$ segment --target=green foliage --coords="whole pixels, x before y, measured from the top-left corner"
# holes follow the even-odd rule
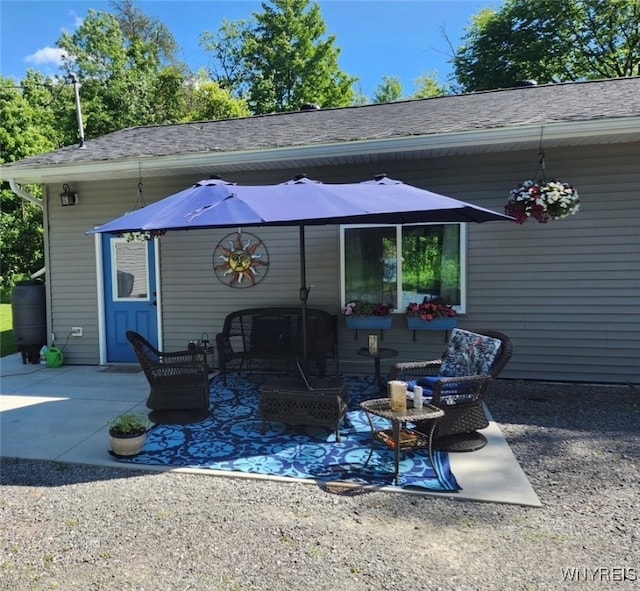
[[[422,74],[415,80],[416,88],[410,99],[422,99],[443,96],[447,93],[447,87],[439,82],[437,76],[437,71],[430,74]],[[375,103],[382,103],[402,100],[403,89],[402,84],[399,78],[390,76],[383,76],[383,80],[376,90],[373,101]]]
[[[150,427],[150,423],[145,415],[138,413],[130,413],[121,415],[108,422],[108,426],[110,434],[116,436],[126,436],[143,433]]]
[[[25,274],[30,275],[44,266],[43,220],[41,208],[16,196],[10,190],[2,189],[0,193],[0,261],[2,272],[1,284],[14,285],[19,280],[23,279]]]
[[[77,74],[81,83],[82,110],[85,123],[85,134],[87,138],[98,137],[119,129],[135,126],[179,121],[185,118],[186,99],[184,85],[187,68],[172,58],[171,49],[175,44],[168,31],[152,19],[148,19],[134,10],[119,16],[90,9],[87,16],[75,34],[64,32],[56,44],[67,53],[62,66],[67,75]],[[125,2],[123,6],[125,10],[131,5]],[[164,40],[160,43],[156,42],[157,37]]]
[[[217,83],[206,79],[201,75],[194,86],[192,93],[188,117],[190,121],[224,119],[240,117],[247,117],[251,114],[248,106],[245,100],[233,98],[228,90],[222,87]]]
[[[203,50],[211,55],[212,63],[209,74],[217,84],[237,98],[244,96],[247,89],[247,84],[244,60],[244,36],[251,27],[251,21],[244,19],[233,21],[223,19],[222,24],[218,32],[205,31],[200,36],[200,44]]]
[[[16,89],[12,79],[0,78],[0,119],[3,123],[0,127],[0,162],[12,162],[54,148],[56,136],[53,122],[45,106],[51,104],[56,98],[54,90],[43,77],[31,71],[27,76],[22,89]],[[44,252],[42,219],[42,208],[17,196],[9,188],[8,183],[1,183],[0,188],[0,288],[6,295],[16,283],[42,267],[44,263]],[[41,194],[40,187],[26,187],[36,198]]]
[[[416,90],[411,97],[413,99],[423,99],[447,95],[447,87],[439,82],[437,76],[437,72],[434,71],[433,73],[420,75],[416,80]]]
[[[397,77],[387,76],[383,76],[382,82],[377,88],[375,92],[373,102],[376,103],[384,103],[396,101],[401,99],[403,91],[401,80]]]
[[[29,71],[18,89],[14,80],[0,76],[0,133],[0,163],[17,161],[38,153],[46,152],[60,145],[60,135],[56,127],[56,121],[52,105],[57,102],[64,87],[34,71]]]
[[[166,26],[156,18],[145,15],[142,10],[135,5],[134,0],[111,0],[111,4],[114,8],[116,17],[120,25],[124,39],[137,40],[148,46],[153,45],[156,54],[161,63],[181,68],[182,64],[176,59],[176,53],[178,46],[175,39]]]
[[[259,114],[299,110],[303,104],[317,104],[322,107],[334,107],[351,105],[354,98],[352,86],[356,79],[345,74],[338,66],[339,49],[335,47],[335,36],[326,36],[326,27],[318,5],[307,0],[272,0],[271,4],[262,3],[263,12],[253,14],[251,19],[244,21],[224,22],[218,34],[206,32],[200,37],[203,48],[212,54],[213,66],[211,72],[217,82],[236,96],[245,96],[253,114]]]
[[[13,333],[12,307],[10,303],[0,303],[0,356],[5,356],[13,354],[18,351]]]
[[[456,78],[466,92],[509,87],[521,81],[532,79],[542,83],[631,76],[640,74],[640,0],[506,0],[499,10],[484,9],[475,16],[464,38],[464,43],[457,51],[453,61]]]

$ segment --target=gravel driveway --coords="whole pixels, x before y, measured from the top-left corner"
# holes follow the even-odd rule
[[[503,381],[494,383],[487,403],[541,500],[542,509],[375,492],[348,495],[332,494],[314,485],[185,474],[160,473],[43,462],[3,460],[0,506],[0,591],[132,591],[421,590],[477,590],[640,589],[640,389],[636,386],[607,387]]]

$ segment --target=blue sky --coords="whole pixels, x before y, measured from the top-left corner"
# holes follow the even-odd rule
[[[498,7],[501,0],[319,0],[328,33],[336,36],[336,45],[341,48],[340,67],[347,73],[360,79],[356,86],[357,90],[371,98],[384,75],[400,77],[406,95],[413,92],[419,75],[437,73],[440,82],[447,82],[453,68],[447,62],[451,53],[449,42],[456,48],[470,19],[484,7]],[[58,73],[55,64],[57,54],[55,44],[63,31],[74,32],[90,8],[111,11],[110,2],[98,0],[0,0],[0,74],[20,80],[29,67],[51,75]],[[138,0],[139,7],[147,14],[159,18],[171,31],[181,49],[179,57],[195,70],[207,65],[207,56],[199,47],[199,36],[204,31],[217,31],[223,18],[230,20],[249,17],[252,12],[261,11],[261,3],[253,0]]]

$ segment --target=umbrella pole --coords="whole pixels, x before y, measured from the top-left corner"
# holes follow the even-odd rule
[[[302,339],[303,353],[303,368],[306,373],[308,369],[307,324],[307,301],[309,293],[306,280],[306,264],[305,241],[305,229],[303,223],[299,227],[300,257],[300,275],[301,285],[299,295],[301,302]]]

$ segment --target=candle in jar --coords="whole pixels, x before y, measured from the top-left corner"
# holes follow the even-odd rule
[[[414,402],[414,408],[419,409],[423,408],[423,388],[420,386],[414,386],[413,392],[414,396],[413,400]]]
[[[407,398],[407,383],[403,381],[393,380],[389,382],[390,409],[393,411],[406,411],[407,405],[406,406]]]

